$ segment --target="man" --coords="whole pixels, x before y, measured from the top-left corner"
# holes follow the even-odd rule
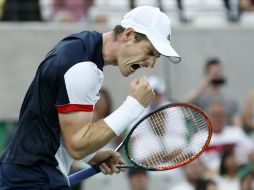
[[[195,159],[195,160],[184,166],[183,169],[185,177],[185,180],[180,183],[172,188],[169,189],[171,190],[195,190],[195,188],[197,184],[204,174],[205,172],[205,168],[203,164],[200,159]]]
[[[128,174],[129,186],[130,184],[131,190],[146,190],[148,189],[149,177],[147,171],[140,169],[129,169]]]
[[[207,107],[207,114],[208,114],[212,124],[213,132],[211,140],[209,146],[206,150],[202,155],[201,158],[204,162],[207,168],[209,169],[210,175],[217,175],[219,170],[219,165],[220,167],[222,153],[225,151],[234,151],[238,162],[241,166],[247,163],[249,156],[253,155],[254,151],[254,143],[250,137],[246,135],[242,129],[238,127],[226,125],[226,110],[224,105],[220,102],[211,102]]]
[[[62,40],[56,47],[51,50],[39,67],[35,77],[25,97],[21,110],[18,128],[14,137],[1,159],[0,189],[69,189],[66,177],[73,159],[84,159],[91,165],[100,164],[100,170],[105,174],[117,173],[121,171],[115,165],[123,163],[118,153],[111,150],[99,151],[95,154],[91,154],[99,149],[115,137],[121,134],[134,120],[138,118],[153,99],[154,93],[149,84],[144,77],[133,80],[130,85],[127,99],[118,109],[104,119],[92,122],[93,111],[94,105],[99,97],[99,91],[103,82],[103,66],[110,65],[118,66],[122,75],[127,77],[141,67],[153,67],[156,59],[161,55],[167,56],[176,63],[180,62],[180,57],[171,46],[169,41],[170,31],[170,22],[167,16],[157,8],[145,6],[134,9],[126,14],[121,22],[114,30],[103,34],[96,32],[83,32],[71,35]]]
[[[227,119],[226,121],[228,125],[241,126],[241,120],[239,114],[238,106],[236,100],[232,99],[227,95],[222,92],[222,88],[225,83],[227,82],[223,73],[223,69],[220,60],[216,58],[212,58],[207,61],[204,71],[205,72],[205,76],[200,86],[192,91],[184,101],[188,103],[192,103],[203,109],[207,112],[207,105],[211,102],[215,101],[219,101],[222,102],[226,109],[226,113]]]

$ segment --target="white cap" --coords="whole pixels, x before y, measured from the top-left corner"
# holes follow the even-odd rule
[[[135,8],[127,13],[123,18],[121,22],[121,26],[125,28],[133,28],[135,32],[137,32],[146,35],[156,50],[162,55],[167,57],[174,63],[178,63],[182,60],[181,59],[180,57],[172,47],[170,43],[171,33],[171,26],[170,21],[167,15],[160,11],[160,9],[155,7],[149,6],[142,6]]]
[[[151,76],[147,78],[147,79],[153,90],[159,94],[162,94],[166,92],[166,85],[164,80],[156,76]]]

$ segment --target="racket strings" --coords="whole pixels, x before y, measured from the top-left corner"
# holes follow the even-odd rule
[[[174,108],[167,109],[157,112],[153,114],[149,117],[144,120],[133,132],[129,141],[129,148],[131,152],[130,155],[133,161],[144,166],[148,168],[155,168],[162,167],[160,168],[176,165],[180,163],[188,160],[195,156],[199,152],[201,151],[204,146],[208,136],[208,132],[207,123],[206,119],[198,112],[188,107],[172,107]]]

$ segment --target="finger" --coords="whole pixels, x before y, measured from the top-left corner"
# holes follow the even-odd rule
[[[120,157],[119,159],[117,164],[120,165],[126,164],[125,163]]]
[[[111,154],[111,157],[110,161],[109,159],[110,163],[114,163],[117,164],[121,158],[121,157],[120,153],[114,151],[113,150]]]
[[[117,164],[118,165],[124,165],[126,163],[120,158]],[[117,167],[120,171],[120,172],[124,172],[128,169],[125,168],[121,168]]]
[[[108,174],[112,175],[113,173],[111,169],[106,163],[102,163],[101,165],[104,170],[105,170],[106,174]]]
[[[107,173],[101,165],[99,167],[101,172],[106,175],[107,175]]]
[[[113,172],[114,173],[120,173],[120,169],[115,166],[116,165],[111,165],[111,169]]]

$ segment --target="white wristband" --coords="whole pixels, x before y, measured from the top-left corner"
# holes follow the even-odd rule
[[[104,119],[104,120],[108,126],[112,129],[114,133],[118,136],[134,121],[143,113],[145,109],[137,100],[130,96],[127,97],[127,98],[121,106],[111,114]]]

